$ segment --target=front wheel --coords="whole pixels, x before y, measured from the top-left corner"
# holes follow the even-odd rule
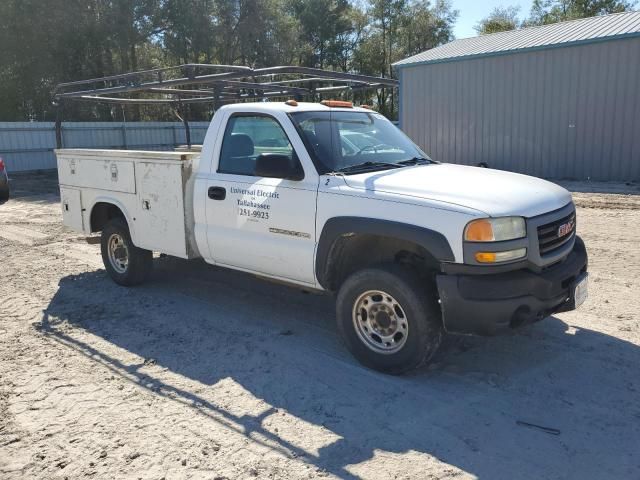
[[[136,247],[132,242],[128,226],[124,220],[118,218],[110,221],[103,230],[101,236],[101,251],[104,265],[111,278],[120,285],[131,286],[143,283],[150,273],[152,266],[152,252]]]
[[[440,310],[433,291],[427,287],[419,277],[410,270],[402,266],[394,264],[359,271],[348,277],[339,290],[336,304],[338,328],[347,347],[356,358],[366,366],[385,373],[400,374],[426,363],[438,349],[443,333]]]

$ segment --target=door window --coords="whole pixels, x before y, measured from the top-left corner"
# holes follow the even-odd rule
[[[272,117],[260,115],[242,115],[231,117],[228,122],[223,140],[218,170],[219,173],[254,176],[255,172],[256,160],[261,154],[278,154],[287,156],[294,166],[298,166],[299,162],[291,144],[280,124]]]

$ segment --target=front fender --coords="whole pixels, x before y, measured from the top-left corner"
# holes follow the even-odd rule
[[[439,262],[453,262],[455,258],[452,249],[444,235],[433,230],[415,225],[373,218],[345,216],[346,217],[334,217],[327,220],[323,227],[317,246],[315,267],[317,280],[323,288],[328,289],[328,280],[330,260],[333,247],[338,239],[344,236],[359,234],[368,234],[400,239],[414,243],[422,247]]]

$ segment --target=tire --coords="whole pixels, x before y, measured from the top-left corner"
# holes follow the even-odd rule
[[[132,286],[142,284],[148,277],[152,268],[152,252],[136,247],[132,242],[127,223],[123,219],[117,218],[109,221],[102,231],[101,238],[101,250],[103,262],[106,270],[112,279],[118,284],[124,286]]]
[[[429,288],[419,276],[407,268],[394,264],[366,269],[356,272],[346,279],[338,292],[336,305],[338,329],[348,349],[361,364],[384,373],[398,375],[425,364],[437,350],[443,337],[441,314],[433,288]]]
[[[4,202],[9,200],[10,196],[10,192],[8,186],[7,188],[1,189],[0,190],[0,202]]]

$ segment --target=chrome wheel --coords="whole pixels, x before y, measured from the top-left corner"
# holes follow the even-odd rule
[[[354,304],[352,315],[354,327],[359,338],[368,348],[378,353],[391,354],[398,352],[405,345],[408,334],[408,320],[401,305],[389,294],[378,290],[365,291],[358,297]]]
[[[129,264],[129,252],[123,237],[119,234],[115,233],[109,237],[108,244],[108,257],[111,265],[117,273],[122,274],[126,272]]]

